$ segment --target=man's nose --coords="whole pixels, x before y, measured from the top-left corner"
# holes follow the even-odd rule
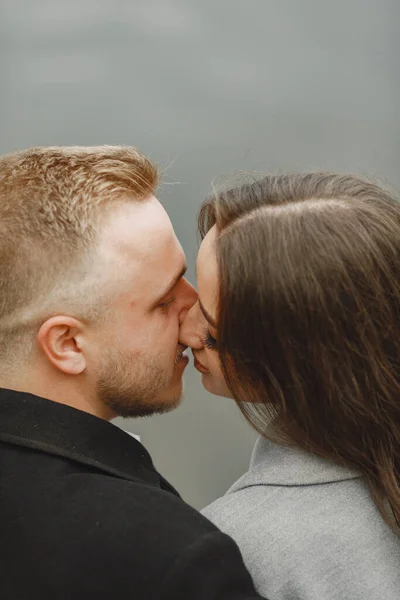
[[[197,304],[194,304],[186,314],[180,323],[179,338],[179,343],[190,348],[199,350],[202,348],[203,344],[201,340],[201,335],[199,332],[199,322],[198,315]]]

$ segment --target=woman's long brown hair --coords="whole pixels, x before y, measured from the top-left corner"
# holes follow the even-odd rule
[[[218,348],[225,378],[241,410],[252,426],[263,435],[272,438],[271,414],[278,437],[316,454],[356,469],[365,476],[375,501],[384,519],[398,534],[400,525],[400,203],[377,185],[354,177],[321,173],[270,176],[214,195],[203,204],[199,217],[199,229],[202,236],[215,224],[218,232],[216,249],[219,268]]]

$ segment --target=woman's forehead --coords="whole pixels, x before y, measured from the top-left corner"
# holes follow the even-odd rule
[[[215,227],[212,227],[203,240],[199,250],[196,269],[198,290],[201,301],[203,305],[210,314],[214,315],[217,302],[218,278],[218,270],[215,247],[215,243],[217,238]]]
[[[199,251],[197,261],[197,268],[202,268],[204,264],[211,261],[216,263],[215,246],[217,237],[215,225],[208,232],[202,241]]]

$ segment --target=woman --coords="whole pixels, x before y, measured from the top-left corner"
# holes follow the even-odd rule
[[[234,398],[251,425],[262,435],[255,445],[249,471],[221,498],[204,510],[204,514],[237,541],[260,592],[272,600],[399,600],[400,590],[400,204],[378,186],[349,176],[318,173],[272,176],[215,195],[203,204],[198,223],[203,240],[197,262],[199,300],[182,324],[181,342],[191,347],[205,387],[211,393]]]

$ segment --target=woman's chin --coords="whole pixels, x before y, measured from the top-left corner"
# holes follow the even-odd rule
[[[222,383],[213,381],[211,374],[201,374],[202,383],[203,387],[210,393],[217,396],[233,399],[231,393],[223,381]]]

